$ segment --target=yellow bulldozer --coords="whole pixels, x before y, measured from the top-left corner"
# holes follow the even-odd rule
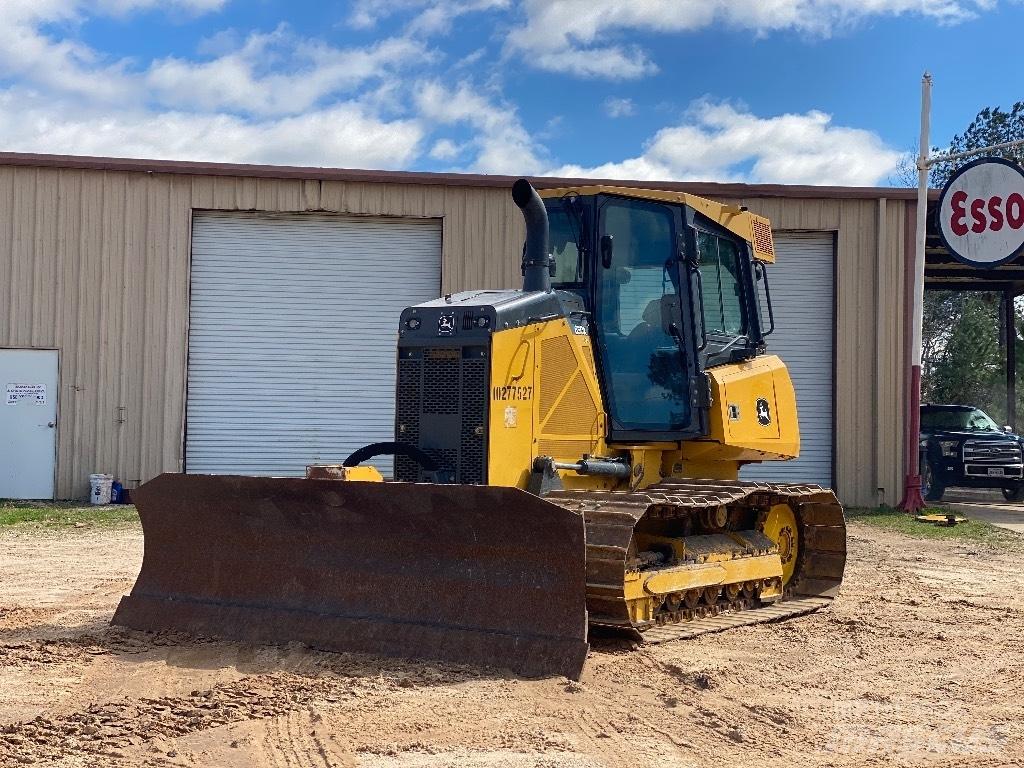
[[[454,294],[404,310],[398,324],[395,441],[368,445],[337,466],[313,466],[304,479],[163,474],[133,492],[145,531],[145,559],[133,591],[120,602],[113,623],[144,630],[174,630],[260,642],[300,641],[319,648],[493,665],[527,675],[579,675],[588,651],[588,630],[624,633],[642,642],[659,642],[810,612],[828,604],[841,585],[847,539],[842,509],[831,491],[815,486],[739,481],[744,463],[795,458],[800,453],[796,398],[785,364],[765,350],[775,324],[766,266],[775,261],[770,223],[749,211],[681,193],[602,186],[537,191],[523,178],[511,190],[526,222],[522,290],[480,290]],[[394,481],[363,462],[393,455]]]

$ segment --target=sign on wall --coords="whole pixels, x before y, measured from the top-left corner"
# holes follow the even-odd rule
[[[46,384],[41,384],[8,383],[6,386],[6,405],[16,405],[20,403],[30,403],[36,405],[45,405],[47,401]]]
[[[1024,246],[1024,169],[1014,162],[1001,158],[982,158],[959,168],[943,189],[939,202],[939,229],[942,241],[955,258],[972,266],[987,267],[996,266],[1014,258]]]

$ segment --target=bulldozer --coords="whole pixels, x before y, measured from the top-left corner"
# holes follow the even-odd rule
[[[591,633],[610,632],[653,644],[811,612],[828,605],[839,589],[845,565],[846,531],[842,509],[833,492],[815,485],[739,481],[743,464],[797,458],[800,445],[795,391],[784,362],[766,351],[775,322],[767,276],[775,256],[770,222],[748,210],[684,193],[600,185],[538,190],[522,178],[511,189],[527,227],[522,256],[523,289],[466,291],[407,308],[398,319],[395,440],[366,446],[338,465],[308,466],[305,479],[163,474],[133,492],[146,536],[143,566],[133,589],[119,604],[113,623],[150,632],[172,630],[265,643],[297,641],[319,648],[500,667],[524,675],[581,675]],[[393,463],[393,478],[385,479],[373,461]]]

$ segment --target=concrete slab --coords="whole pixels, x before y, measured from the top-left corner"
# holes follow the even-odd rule
[[[930,506],[938,506],[949,509],[971,519],[981,520],[1002,528],[1024,534],[1024,503],[1010,503],[1005,501],[1000,492],[981,489],[949,489],[940,504],[930,503]]]

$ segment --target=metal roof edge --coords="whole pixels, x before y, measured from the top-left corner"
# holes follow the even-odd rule
[[[394,183],[470,187],[510,187],[517,177],[502,175],[333,168],[104,157],[8,152],[0,152],[0,166],[30,167],[188,175],[312,180],[371,183]],[[669,181],[567,178],[561,177],[527,176],[537,188],[608,185],[621,187],[657,189],[682,192],[713,198],[762,198],[915,199],[917,190],[913,188],[768,184],[750,184],[726,182],[687,182]],[[936,199],[940,190],[930,190],[929,199]]]

